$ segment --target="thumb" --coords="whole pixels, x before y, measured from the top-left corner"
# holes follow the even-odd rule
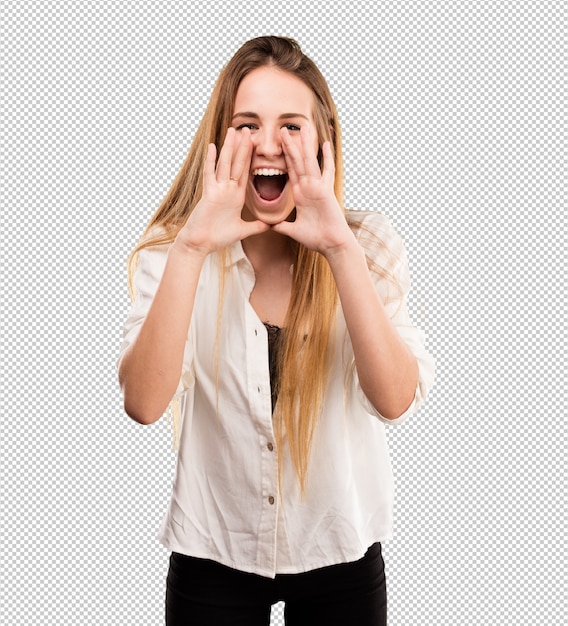
[[[268,231],[271,227],[269,225],[259,220],[252,221],[250,222],[242,220],[241,229],[241,239],[242,239]]]
[[[272,225],[271,229],[279,234],[294,238],[295,226],[295,222],[282,221],[282,222]]]

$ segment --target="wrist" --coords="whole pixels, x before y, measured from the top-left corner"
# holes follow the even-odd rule
[[[332,267],[336,264],[345,261],[353,260],[354,256],[355,255],[364,253],[362,249],[350,228],[347,227],[347,231],[345,237],[340,241],[330,246],[325,250],[322,253]]]
[[[176,256],[185,258],[186,260],[190,260],[202,263],[210,252],[206,246],[207,245],[201,245],[194,241],[189,240],[182,236],[180,231],[176,237],[170,249],[172,254]]]

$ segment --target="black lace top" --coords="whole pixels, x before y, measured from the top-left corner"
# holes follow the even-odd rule
[[[277,364],[280,347],[281,327],[264,322],[266,328],[268,333],[269,366],[271,390],[272,408],[273,412],[277,400],[278,392],[278,379]]]

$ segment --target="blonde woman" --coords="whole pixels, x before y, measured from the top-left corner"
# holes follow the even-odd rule
[[[406,302],[410,282],[403,242],[381,213],[345,212],[342,203],[342,166],[340,130],[335,106],[322,73],[291,38],[261,37],[245,43],[223,69],[183,166],[131,257],[134,301],[125,327],[118,365],[126,414],[144,425],[157,421],[170,405],[178,459],[171,500],[158,537],[171,552],[166,592],[166,623],[170,625],[269,625],[271,605],[283,599],[287,625],[380,625],[386,623],[386,585],[380,544],[392,534],[392,475],[383,424],[401,422],[421,405],[433,381],[433,361],[424,348],[423,334],[409,320]],[[362,182],[375,173],[362,171]]]

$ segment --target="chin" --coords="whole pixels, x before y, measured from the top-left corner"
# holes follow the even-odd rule
[[[290,216],[294,213],[294,208],[288,209],[282,212],[278,212],[254,211],[249,211],[250,219],[257,219],[271,226],[278,224],[284,221],[291,221]]]

